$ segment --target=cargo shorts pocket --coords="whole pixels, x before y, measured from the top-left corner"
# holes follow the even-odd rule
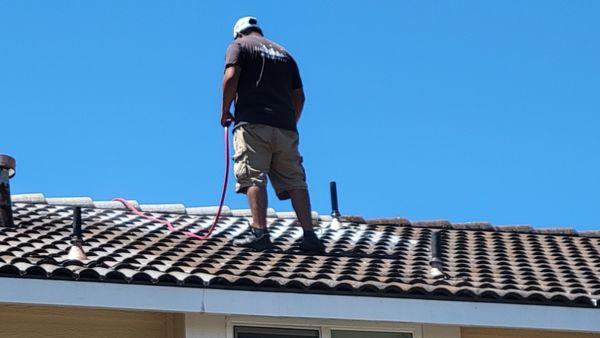
[[[238,158],[233,160],[234,162],[234,174],[236,178],[236,179],[240,180],[247,179],[249,176],[248,168],[248,164],[246,160],[240,159]]]

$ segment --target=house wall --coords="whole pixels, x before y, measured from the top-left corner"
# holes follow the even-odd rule
[[[323,328],[322,337],[329,338],[326,328],[343,328],[389,330],[409,330],[414,332],[416,338],[600,338],[600,334],[550,331],[465,327],[423,324],[360,321],[284,318],[257,316],[233,316],[198,314],[194,313],[182,314],[142,311],[107,310],[65,307],[37,306],[2,304],[0,308],[0,337],[74,337],[83,336],[91,338],[101,337],[160,338],[231,338],[232,326],[240,325],[299,327],[309,326]]]
[[[461,338],[461,329],[459,326],[439,325],[434,325],[424,324],[422,328],[423,338]]]
[[[407,331],[413,331],[415,338],[600,338],[600,334],[535,330],[505,329],[464,327],[445,325],[399,323],[363,321],[331,320],[268,317],[262,316],[237,316],[215,315],[188,313],[185,318],[186,326],[185,338],[233,338],[232,329],[234,325],[251,326],[265,326],[299,328],[322,328],[321,334],[322,338],[330,338],[327,328],[343,328],[369,331],[369,328],[373,330]]]
[[[486,328],[461,328],[461,338],[600,338],[600,334],[595,333],[555,332],[557,331],[533,330],[505,329]]]
[[[227,338],[227,317],[224,315],[191,314],[190,314],[185,314],[185,338]]]
[[[415,338],[460,338],[460,326],[434,325],[425,325],[409,323],[399,323],[352,320],[335,320],[258,316],[235,316],[188,313],[185,318],[186,328],[186,338],[233,338],[233,327],[238,325],[245,326],[280,327],[304,329],[308,328],[321,330],[321,338],[331,338],[330,329],[350,329],[366,331],[383,331],[412,332]]]
[[[81,308],[16,305],[0,304],[0,337],[87,337],[92,338],[103,337],[154,338],[184,338],[184,318],[182,314],[134,311],[87,309]]]
[[[0,281],[0,303],[29,305],[50,304],[69,307],[88,307],[92,304],[98,308],[178,313],[208,313],[216,315],[255,316],[268,316],[272,318],[325,318],[350,321],[394,323],[406,322],[413,323],[431,323],[469,327],[502,327],[570,332],[591,332],[600,333],[600,310],[593,308],[587,308],[496,303],[452,301],[382,297],[298,293],[199,288],[87,282],[2,277]]]

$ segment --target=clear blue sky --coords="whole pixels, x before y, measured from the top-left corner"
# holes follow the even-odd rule
[[[18,159],[18,172],[12,183],[13,193],[43,192],[48,196],[90,196],[96,200],[122,196],[146,203],[183,203],[189,206],[217,204],[223,168],[222,130],[217,123],[224,55],[235,19],[247,15],[257,15],[267,36],[286,46],[298,59],[307,94],[307,105],[300,125],[301,141],[315,211],[330,212],[328,181],[338,180],[341,212],[369,217],[402,216],[411,219],[448,219],[452,221],[489,221],[495,224],[531,224],[537,227],[573,226],[579,229],[600,229],[600,26],[598,1],[194,1],[0,1],[0,151]],[[235,208],[246,208],[245,197],[234,194],[231,182],[227,204]],[[271,191],[270,204],[278,210],[291,210],[289,203],[276,201]]]

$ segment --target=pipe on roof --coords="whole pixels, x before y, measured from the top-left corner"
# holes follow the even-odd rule
[[[16,160],[9,156],[0,154],[0,226],[5,227],[15,227],[12,210],[12,206],[9,181],[16,173]]]
[[[435,278],[444,277],[443,269],[442,252],[442,230],[434,230],[431,235],[431,257],[430,264],[431,268],[430,271],[430,275]]]
[[[73,207],[73,230],[71,238],[71,242],[72,246],[67,257],[71,260],[77,260],[82,261],[88,259],[83,248],[82,223],[81,211],[81,207]]]

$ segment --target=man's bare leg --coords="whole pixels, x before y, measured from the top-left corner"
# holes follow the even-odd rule
[[[310,200],[308,190],[304,189],[289,190],[288,192],[291,198],[293,207],[299,220],[303,230],[313,230],[313,229]]]
[[[251,211],[253,220],[251,230],[239,238],[234,240],[234,245],[253,249],[259,251],[270,249],[273,246],[270,240],[268,231],[266,226],[267,196],[265,187],[255,186],[251,186],[246,191],[246,193]]]
[[[292,200],[292,204],[296,213],[298,219],[303,229],[303,234],[302,241],[300,245],[300,250],[306,252],[310,252],[319,254],[325,252],[325,247],[316,235],[313,228],[310,201],[308,190],[304,189],[289,190],[288,192]]]
[[[266,219],[267,209],[267,197],[266,188],[261,186],[252,186],[247,189],[246,193],[248,200],[249,206],[251,210],[253,222],[252,226],[256,228],[262,229],[266,230],[267,223]]]

